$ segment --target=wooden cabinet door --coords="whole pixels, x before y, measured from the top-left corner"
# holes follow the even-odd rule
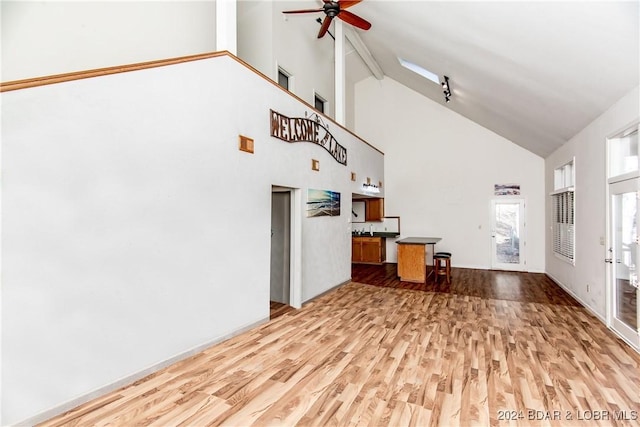
[[[384,262],[386,257],[386,253],[385,249],[386,239],[379,237],[352,237],[352,263],[363,263],[380,264]]]
[[[384,199],[380,198],[376,198],[372,199],[366,199],[366,211],[365,213],[366,221],[382,221],[384,216]]]
[[[369,263],[381,263],[381,238],[364,238],[362,244],[362,261]]]
[[[362,243],[360,238],[352,238],[352,262],[362,262]]]

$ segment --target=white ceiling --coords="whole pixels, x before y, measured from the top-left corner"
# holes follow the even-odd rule
[[[372,23],[370,31],[356,30],[382,69],[385,75],[432,99],[540,156],[545,158],[639,84],[640,74],[639,1],[508,1],[492,2],[480,1],[464,2],[366,0],[348,9]],[[409,60],[441,76],[448,75],[453,94],[451,103],[445,104],[441,87],[400,66],[397,56]],[[357,55],[350,54],[347,64],[347,79],[356,81],[369,76]],[[318,7],[321,1],[309,0],[309,8]],[[320,25],[308,29],[315,32]]]

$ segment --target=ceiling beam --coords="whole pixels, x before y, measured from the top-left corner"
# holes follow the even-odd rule
[[[382,80],[384,77],[384,73],[379,65],[373,57],[368,49],[358,34],[352,29],[346,26],[345,25],[344,32],[345,36],[351,44],[367,66],[371,72],[378,80]]]

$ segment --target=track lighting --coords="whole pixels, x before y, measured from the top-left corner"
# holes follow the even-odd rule
[[[443,90],[444,88],[443,93],[445,97],[445,102],[449,104],[451,96],[452,95],[450,87],[449,79],[447,76],[443,76],[444,79],[441,83]]]

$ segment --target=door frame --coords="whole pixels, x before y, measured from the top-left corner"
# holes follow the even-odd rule
[[[490,211],[490,228],[490,261],[491,269],[499,270],[518,271],[526,271],[526,199],[518,197],[507,197],[503,198],[495,198],[491,200]],[[516,264],[501,263],[497,262],[495,254],[495,222],[496,206],[499,204],[519,204],[520,214],[519,222],[520,234],[519,238],[520,246],[519,251],[520,263]]]

